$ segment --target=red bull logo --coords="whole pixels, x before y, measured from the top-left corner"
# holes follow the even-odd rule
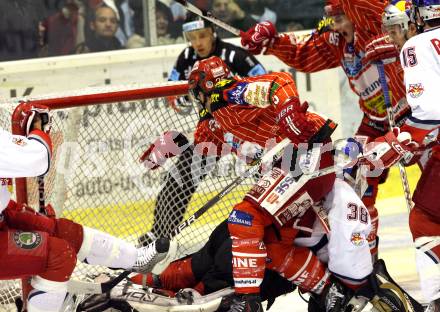
[[[409,84],[408,90],[407,92],[412,98],[416,98],[420,97],[423,93],[424,92],[424,88],[422,84],[423,83],[418,83],[414,84]]]
[[[364,238],[362,237],[360,233],[356,232],[357,233],[352,233],[351,241],[353,244],[353,245],[357,246],[361,246],[364,242]]]

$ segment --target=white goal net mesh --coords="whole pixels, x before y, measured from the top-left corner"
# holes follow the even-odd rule
[[[166,96],[169,89],[161,89],[164,85],[138,85],[81,90],[64,94],[53,94],[31,99],[20,99],[25,101],[45,99],[45,104],[52,108],[53,126],[51,132],[54,148],[51,170],[45,178],[45,202],[53,205],[57,212],[57,216],[71,219],[84,225],[102,230],[136,244],[139,236],[151,230],[157,235],[167,235],[183,220],[187,218],[234,179],[237,175],[236,160],[231,156],[227,156],[218,161],[194,155],[175,157],[167,162],[163,168],[148,170],[138,161],[141,154],[163,131],[174,130],[182,132],[192,141],[195,127],[199,118],[196,107],[191,104],[176,107],[170,106]],[[226,218],[233,205],[240,201],[252,181],[247,182],[233,191],[176,238],[180,244],[179,253],[184,256],[201,246],[218,223]],[[0,281],[0,302],[6,311],[14,297],[20,296],[20,281]],[[0,124],[3,129],[11,130],[11,114],[19,99],[0,104]],[[38,191],[36,179],[27,179],[28,203],[38,210]],[[104,268],[78,264],[73,279],[83,279],[88,274],[96,274]],[[173,94],[186,92],[183,83],[172,84]],[[55,108],[61,103],[66,103],[75,107],[62,109]],[[188,166],[192,168],[191,172],[193,180],[184,172]],[[177,174],[181,177],[179,187],[175,187]]]

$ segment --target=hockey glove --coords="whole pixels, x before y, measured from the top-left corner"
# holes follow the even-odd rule
[[[283,135],[291,140],[296,145],[307,142],[325,123],[325,119],[316,113],[307,112],[308,106],[307,102],[300,103],[299,98],[295,97],[282,104],[277,106],[277,116],[276,120],[279,126],[280,131]]]
[[[366,145],[365,160],[372,168],[381,169],[389,168],[403,158],[405,162],[410,162],[412,157],[414,156],[413,152],[418,146],[418,144],[411,140],[411,135],[407,132],[400,132],[400,128],[393,128],[390,132],[370,143]]]
[[[382,61],[385,65],[396,61],[399,55],[399,52],[395,45],[390,41],[388,35],[381,35],[375,37],[367,43],[365,50],[365,54],[361,61],[365,65],[371,63]]]
[[[267,48],[271,47],[275,39],[278,35],[275,27],[270,21],[265,21],[257,24],[245,32],[241,31],[240,33],[241,41],[242,46],[251,53],[255,55],[266,52]]]
[[[181,133],[177,131],[172,130],[164,133],[151,144],[147,150],[143,154],[140,158],[141,163],[143,163],[148,169],[154,170],[158,168],[164,164],[167,158],[170,158],[174,156],[179,155],[188,147],[189,143],[188,139]]]
[[[44,131],[45,133],[49,133],[51,128],[51,118],[49,113],[49,109],[47,106],[36,104],[24,103],[16,107],[20,109],[19,116],[19,124],[22,131],[23,135],[28,136],[32,130],[37,129]]]
[[[178,113],[185,114],[191,111],[193,107],[188,96],[167,96],[166,98],[166,102],[172,109]]]

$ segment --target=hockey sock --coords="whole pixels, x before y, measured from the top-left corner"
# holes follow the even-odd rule
[[[172,290],[176,291],[180,289],[187,288],[193,288],[197,282],[195,279],[191,266],[192,259],[190,257],[172,262],[160,275],[160,281],[163,288]]]
[[[84,236],[82,244],[77,256],[78,260],[95,265],[101,265],[113,268],[131,269],[137,260],[137,250],[135,246],[126,242],[123,240],[92,228],[84,227]]]
[[[27,312],[56,312],[60,311],[67,293],[67,282],[60,282],[50,281],[35,275],[32,280],[31,284],[34,289],[30,291],[28,298],[27,307]]]

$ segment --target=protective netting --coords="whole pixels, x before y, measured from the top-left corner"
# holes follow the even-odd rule
[[[221,159],[201,157],[189,150],[180,156],[168,161],[163,168],[149,170],[139,163],[139,157],[154,139],[163,132],[172,129],[182,132],[191,140],[198,120],[197,108],[191,104],[177,107],[172,106],[159,86],[141,86],[137,85],[83,90],[66,94],[58,94],[39,97],[53,109],[53,127],[51,132],[54,148],[51,170],[45,178],[45,202],[53,205],[59,217],[66,217],[84,225],[102,230],[134,243],[139,236],[152,229],[156,235],[165,235],[171,232],[182,219],[186,219],[228,184],[237,177],[236,162],[231,155]],[[180,255],[185,255],[201,246],[218,223],[226,218],[234,203],[239,202],[250,185],[249,181],[233,191],[177,237]],[[1,281],[0,300],[2,307],[20,292],[19,282],[15,281]],[[18,104],[19,100],[0,105],[0,126],[4,129],[10,129],[12,109]],[[29,205],[38,208],[38,191],[36,179],[27,179]],[[96,274],[104,268],[78,264],[73,277],[82,280],[88,274]],[[69,97],[81,95],[81,99],[75,98],[75,107],[64,109],[55,108],[61,103],[69,102]],[[138,98],[127,102],[127,94],[117,92],[121,90],[130,90],[130,99]],[[175,84],[176,90],[185,90],[182,84]],[[91,103],[95,100],[101,104],[81,106],[85,103]],[[146,87],[149,93],[143,99]],[[143,90],[136,96],[137,90]],[[101,96],[105,95],[105,104]]]

